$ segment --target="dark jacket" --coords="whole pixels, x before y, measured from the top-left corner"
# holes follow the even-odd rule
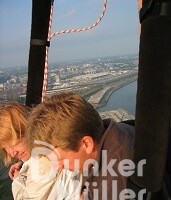
[[[117,200],[120,192],[126,188],[126,182],[127,178],[120,173],[118,169],[118,165],[123,159],[127,159],[131,160],[133,154],[134,136],[135,134],[134,127],[123,123],[117,123],[110,119],[105,119],[104,122],[104,126],[106,130],[103,136],[99,145],[98,154],[96,159],[98,163],[98,168],[94,165],[91,169],[88,177],[85,177],[85,183],[87,186],[88,196],[90,200]]]

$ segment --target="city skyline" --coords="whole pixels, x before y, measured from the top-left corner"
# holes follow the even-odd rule
[[[84,32],[59,35],[52,39],[49,51],[49,64],[74,60],[113,56],[128,54],[137,54],[139,45],[139,33],[138,10],[138,6],[137,1],[131,1],[121,2],[118,0],[108,1],[107,10],[104,17],[97,27],[89,31]],[[0,51],[0,68],[5,67],[24,66],[28,66],[28,59],[30,38],[31,20],[31,2],[12,0],[14,1],[5,0],[1,0],[0,5],[0,24],[1,28],[0,35],[1,36],[0,43],[1,44]],[[68,29],[86,27],[94,23],[101,14],[103,5],[103,0],[87,0],[87,2],[75,0],[71,1],[63,0],[56,0],[54,3],[54,9],[52,27],[52,32]]]
[[[83,94],[88,97],[90,94],[94,93],[100,89],[110,90],[109,92],[114,90],[122,85],[128,84],[130,82],[134,81],[137,75],[138,65],[138,56],[126,56],[124,57],[120,57],[101,59],[96,59],[77,62],[65,64],[61,64],[56,66],[51,67],[49,71],[48,76],[47,95],[58,91],[79,91]],[[12,68],[4,69],[0,70],[0,101],[4,102],[9,101],[17,101],[25,98],[27,82],[27,68],[15,67],[17,68]]]

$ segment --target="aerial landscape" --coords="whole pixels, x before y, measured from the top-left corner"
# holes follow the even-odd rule
[[[96,107],[100,107],[105,101],[110,94],[112,92],[127,84],[136,80],[137,79],[138,65],[138,56],[120,56],[116,57],[112,57],[106,58],[75,61],[71,63],[64,64],[62,63],[55,66],[49,66],[48,84],[47,95],[51,94],[55,92],[66,91],[76,91],[85,97]],[[21,67],[15,68],[5,68],[0,70],[0,102],[16,101],[24,103],[25,99],[26,92],[27,78],[27,68]],[[95,94],[98,95],[98,98],[94,96]]]

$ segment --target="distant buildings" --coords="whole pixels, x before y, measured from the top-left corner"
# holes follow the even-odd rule
[[[0,90],[3,90],[4,88],[4,84],[2,83],[0,83]]]
[[[135,117],[123,109],[119,108],[120,109],[107,111],[103,112],[100,112],[100,117],[101,115],[102,119],[112,118],[117,122],[119,122],[129,120],[134,120],[135,118]]]
[[[122,57],[114,57],[108,58],[94,59],[83,61],[75,62],[67,64],[59,64],[55,66],[50,67],[48,75],[48,95],[54,92],[63,90],[68,91],[72,90],[79,91],[83,90],[84,92],[93,90],[93,88],[100,89],[100,87],[105,87],[105,85],[112,81],[116,80],[116,81],[129,75],[136,75],[137,71],[138,57],[136,56],[126,56]],[[4,102],[13,100],[18,101],[19,96],[23,98],[26,94],[27,78],[27,68],[21,68],[5,69],[0,70],[0,101]]]

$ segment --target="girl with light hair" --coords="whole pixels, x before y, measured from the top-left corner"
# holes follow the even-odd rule
[[[35,148],[33,152],[29,152],[27,143],[25,135],[27,122],[31,111],[29,107],[22,105],[18,103],[9,103],[11,104],[4,105],[0,107],[0,146],[1,156],[5,164],[9,164],[14,162],[14,160],[19,160],[16,164],[12,165],[9,171],[9,176],[13,181],[12,185],[12,189],[14,200],[24,199],[47,200],[51,200],[55,199],[62,200],[74,200],[79,199],[80,195],[80,190],[82,182],[82,176],[79,174],[75,174],[69,170],[65,170],[61,168],[58,162],[59,157],[55,151],[55,147],[47,143],[38,142],[42,144],[40,148]]]

